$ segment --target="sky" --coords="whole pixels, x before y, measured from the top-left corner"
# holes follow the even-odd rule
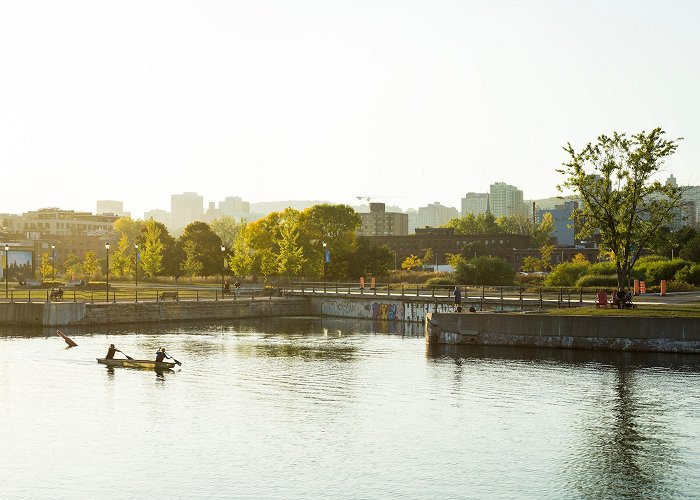
[[[493,182],[506,182],[522,189],[526,200],[555,196],[562,176],[555,171],[567,158],[562,148],[569,142],[577,149],[614,130],[631,134],[661,126],[669,138],[683,137],[676,154],[663,165],[663,178],[672,173],[681,184],[700,184],[700,63],[699,1],[394,0],[116,1],[0,1],[0,213],[17,213],[49,207],[95,212],[96,200],[120,200],[135,218],[152,209],[170,210],[170,194],[197,191],[207,203],[235,195],[253,203],[280,200],[319,200],[356,205],[370,199],[406,209],[437,202],[458,208],[466,192],[487,192]]]

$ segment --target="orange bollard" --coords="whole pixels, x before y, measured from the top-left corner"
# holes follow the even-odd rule
[[[637,279],[634,280],[633,289],[633,294],[636,295],[634,296],[639,295],[639,280]]]
[[[372,277],[371,280],[371,288],[374,289],[376,288],[376,281],[375,277]]]
[[[661,287],[661,291],[660,292],[661,296],[666,296],[666,290],[667,284],[666,280],[661,280],[660,287]]]
[[[640,287],[640,293],[643,294],[646,292],[645,282],[643,281],[641,281],[639,285]]]
[[[360,277],[360,288],[364,288],[364,277]]]

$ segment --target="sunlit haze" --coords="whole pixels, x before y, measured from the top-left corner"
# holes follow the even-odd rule
[[[577,148],[612,130],[632,133],[662,127],[669,138],[684,137],[677,152],[664,166],[663,177],[672,172],[680,184],[699,184],[700,134],[698,83],[700,3],[692,1],[386,1],[239,1],[27,2],[2,0],[0,19],[0,213],[19,213],[44,207],[95,211],[95,200],[121,200],[135,218],[152,209],[170,210],[170,194],[194,191],[213,203],[235,195],[247,201],[312,200],[359,204],[358,195],[407,209],[435,202],[458,208],[466,192],[486,192],[493,182],[506,182],[522,189],[526,200],[554,196],[561,177],[555,171],[566,158],[562,148],[569,141]]]

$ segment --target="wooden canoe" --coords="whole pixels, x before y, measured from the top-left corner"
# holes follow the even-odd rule
[[[115,359],[97,358],[97,362],[108,366],[112,366],[132,368],[154,369],[159,370],[171,369],[175,367],[175,362],[158,362],[151,360],[121,359]]]

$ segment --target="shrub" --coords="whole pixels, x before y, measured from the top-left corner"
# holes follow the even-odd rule
[[[700,264],[693,264],[695,265],[688,266],[678,270],[675,275],[675,280],[685,282],[694,285],[700,285]]]
[[[589,266],[587,274],[596,275],[617,275],[617,272],[615,264],[613,261],[606,261],[593,264]]]
[[[638,277],[638,279],[646,281],[648,285],[658,285],[662,279],[669,280],[673,280],[677,272],[683,268],[691,266],[693,264],[682,259],[666,260],[661,260],[644,263],[638,270],[640,274],[635,273],[635,277]],[[638,269],[636,265],[634,269]]]
[[[489,256],[475,257],[467,262],[459,262],[455,274],[455,278],[459,283],[473,285],[512,285],[514,282],[514,277],[515,273],[510,263],[503,259]]]
[[[548,286],[574,286],[579,278],[587,273],[590,265],[586,263],[582,263],[564,262],[554,267],[551,273],[544,279],[544,284]]]
[[[615,275],[603,274],[605,275],[595,274],[588,274],[579,278],[576,282],[576,287],[603,287],[613,289],[617,289],[617,276]]]
[[[683,281],[674,280],[667,283],[666,291],[670,293],[671,292],[681,292],[696,291],[698,287]],[[655,286],[647,287],[646,292],[649,293],[660,293],[660,286],[656,285]]]
[[[430,278],[425,281],[425,285],[430,286],[436,286],[449,285],[453,286],[457,284],[455,279],[453,275],[449,275],[445,276],[435,276]],[[438,274],[443,274],[442,272]]]

